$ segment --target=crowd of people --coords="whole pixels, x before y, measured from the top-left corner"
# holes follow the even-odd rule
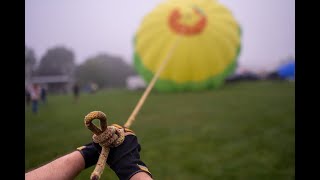
[[[38,113],[40,104],[47,104],[47,98],[48,90],[46,86],[38,84],[39,83],[34,83],[27,85],[25,88],[25,102],[27,107],[31,106],[32,111],[35,115],[36,114]],[[78,83],[75,83],[72,88],[73,93],[74,103],[77,103],[79,98],[80,92],[80,87]]]
[[[41,85],[37,83],[31,83],[25,87],[25,98],[26,106],[29,107],[30,105],[33,113],[36,114],[38,113],[40,104],[47,104],[47,99],[48,89],[45,85]],[[73,101],[74,103],[78,103],[81,90],[80,84],[77,82],[75,82],[72,86]],[[88,86],[87,92],[92,94],[96,93],[98,89],[98,85],[95,83],[90,83]]]

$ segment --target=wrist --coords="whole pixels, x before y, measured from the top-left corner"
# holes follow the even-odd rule
[[[127,180],[134,176],[136,174],[140,172],[144,172],[150,176],[151,178],[152,176],[145,163],[140,159],[140,155],[141,147],[137,140],[137,137],[134,135],[128,135],[120,146],[113,148],[111,148],[109,156],[107,162],[112,170],[114,171],[120,180]]]
[[[152,178],[152,174],[151,173],[144,162],[138,159],[134,158],[134,153],[131,153],[121,159],[121,161],[120,161],[115,165],[110,166],[111,169],[115,172],[119,179],[120,180],[128,180],[138,173],[144,172],[145,173]]]
[[[137,172],[137,173],[133,175],[130,179],[131,180],[153,180],[151,176],[149,176],[151,175],[145,172]]]
[[[101,147],[99,144],[92,142],[77,148],[77,149],[81,154],[84,160],[85,164],[85,169],[92,166],[96,164],[99,158],[100,153],[102,148]]]

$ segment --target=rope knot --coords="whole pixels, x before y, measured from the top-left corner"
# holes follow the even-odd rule
[[[99,111],[93,111],[91,112],[85,116],[84,121],[85,126],[94,133],[93,137],[92,138],[95,143],[99,143],[99,145],[103,147],[102,148],[98,161],[94,170],[91,175],[90,179],[93,180],[99,180],[104,169],[106,162],[110,149],[110,148],[119,146],[124,140],[125,138],[125,128],[122,127],[118,125],[107,126],[107,120],[106,116],[103,112]],[[100,121],[100,129],[91,122],[95,119],[99,119]]]
[[[109,147],[111,147],[110,148],[119,146],[124,140],[125,136],[124,134],[124,130],[123,128],[119,128],[115,126],[107,126],[106,130],[104,131],[100,134],[99,135],[95,134],[92,137],[93,141],[100,144],[100,146]]]

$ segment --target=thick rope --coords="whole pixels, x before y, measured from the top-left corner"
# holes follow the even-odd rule
[[[166,65],[171,57],[174,51],[177,46],[178,42],[178,37],[177,37],[171,47],[165,58],[160,65],[160,66],[156,73],[153,77],[151,81],[144,92],[139,101],[135,107],[133,111],[127,121],[124,125],[124,127],[129,128],[135,119],[136,116],[140,110],[145,101],[153,87],[156,81],[160,75]]]
[[[118,127],[114,126],[107,126],[107,120],[106,116],[103,112],[99,111],[92,111],[87,115],[85,116],[84,121],[86,127],[94,133],[92,138],[95,143],[99,143],[99,145],[103,147],[102,148],[98,161],[94,170],[91,175],[90,179],[92,180],[96,180],[100,179],[101,175],[103,172],[110,149],[110,147],[116,147],[120,145],[124,140],[125,136],[124,135],[124,130]],[[95,126],[92,122],[95,118],[100,120],[100,125],[101,129]]]
[[[107,126],[107,121],[106,116],[103,112],[99,111],[93,111],[85,116],[84,121],[86,127],[94,133],[93,138],[92,136],[94,142],[99,143],[102,148],[98,161],[94,170],[91,175],[90,180],[99,180],[104,169],[108,155],[110,151],[110,147],[117,147],[123,142],[125,137],[123,129],[115,126]],[[130,116],[124,125],[124,128],[129,128],[135,119],[136,115],[137,115],[149,94],[158,78],[171,57],[178,43],[178,37],[176,38],[165,58],[162,62],[159,68],[149,84],[143,94]],[[100,129],[91,122],[95,119],[100,119]]]

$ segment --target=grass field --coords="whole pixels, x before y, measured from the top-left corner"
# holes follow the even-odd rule
[[[155,179],[162,180],[193,180],[197,179],[234,180],[291,180],[295,178],[295,82],[266,81],[257,82],[242,82],[227,84],[218,90],[210,91],[179,93],[162,93],[152,92],[143,106],[131,128],[137,133],[142,148],[141,157],[151,171]],[[31,107],[25,107],[25,171],[34,168],[75,149],[91,140],[91,133],[84,125],[83,120],[85,115],[92,111],[97,110],[105,112],[108,117],[108,123],[117,123],[123,125],[128,118],[143,92],[143,91],[111,90],[107,91],[101,91],[95,94],[81,94],[79,103],[74,105],[71,94],[63,96],[49,96],[47,105],[41,105],[39,114],[35,115],[31,114]],[[101,179],[117,179],[116,175],[110,169],[106,168]],[[89,179],[94,166],[82,172],[76,179]]]

